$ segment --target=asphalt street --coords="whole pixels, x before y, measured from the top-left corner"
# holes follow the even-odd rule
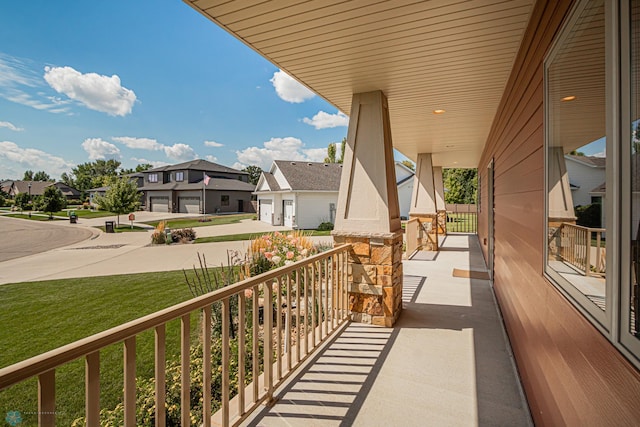
[[[29,221],[0,216],[0,242],[0,262],[23,257],[78,243],[91,237],[94,233],[89,229],[85,228],[68,226],[57,221]]]

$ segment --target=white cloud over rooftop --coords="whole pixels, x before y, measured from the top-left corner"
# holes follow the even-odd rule
[[[84,105],[88,108],[115,116],[124,116],[131,113],[134,104],[137,98],[133,90],[128,89],[122,86],[118,75],[107,76],[94,73],[82,73],[69,66],[61,67],[52,67],[46,66],[44,78],[51,88]]]
[[[268,170],[274,160],[287,160],[310,161],[319,162],[323,161],[327,154],[326,149],[316,148],[304,148],[304,144],[300,139],[293,137],[285,137],[283,138],[272,138],[268,141],[264,142],[262,147],[253,146],[240,151],[236,151],[238,162],[232,167],[241,169],[246,166],[251,165],[255,165],[260,167],[264,170]]]
[[[87,153],[90,160],[107,159],[120,159],[121,155],[120,151],[118,147],[100,138],[87,138],[81,145],[82,147]]]
[[[327,113],[323,111],[320,111],[310,119],[306,117],[303,118],[303,122],[310,125],[315,127],[315,129],[319,129],[332,128],[343,126],[348,126],[349,121],[349,117],[345,114],[341,112],[334,114]]]

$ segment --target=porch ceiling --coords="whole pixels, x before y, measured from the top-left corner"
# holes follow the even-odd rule
[[[345,113],[349,115],[352,93],[382,90],[388,97],[394,147],[414,161],[418,153],[431,152],[436,165],[456,167],[476,167],[478,162],[522,38],[534,0],[433,0],[429,1],[403,0],[384,1],[376,0],[287,0],[275,1],[253,0],[183,0],[189,5],[222,27]],[[438,109],[446,110],[444,114],[433,114]]]

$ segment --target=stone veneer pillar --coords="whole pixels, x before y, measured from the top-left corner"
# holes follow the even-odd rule
[[[348,274],[349,308],[352,321],[391,327],[397,319],[402,309],[402,249],[403,235],[401,227],[387,99],[381,91],[353,94],[349,126],[343,164],[333,237],[336,244],[351,243],[352,247],[349,256]]]
[[[438,251],[438,235],[445,232],[444,226],[439,224],[446,223],[446,212],[442,212],[444,209],[444,193],[442,179],[442,168],[438,167],[433,167],[431,153],[419,153],[416,165],[416,173],[414,177],[414,188],[409,215],[410,218],[417,218],[420,222],[421,226],[421,230],[419,234],[420,241],[420,245],[428,250]],[[427,229],[426,236],[423,237],[423,230]]]

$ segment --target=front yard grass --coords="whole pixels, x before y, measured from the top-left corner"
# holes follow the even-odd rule
[[[8,214],[3,216],[14,218],[31,220],[38,221],[59,221],[64,220],[61,218],[57,218],[54,216],[51,220],[48,215],[49,214],[33,213],[30,217],[28,213],[18,214]]]
[[[220,242],[235,241],[252,240],[256,238],[265,234],[266,233],[244,233],[242,234],[204,237],[195,239],[194,243],[203,243]],[[330,236],[332,231],[328,230],[303,230],[305,235],[310,236]]]
[[[234,214],[232,215],[221,215],[215,216],[207,215],[206,217],[209,221],[201,221],[202,217],[179,218],[167,220],[166,227],[171,229],[184,228],[190,228],[226,224],[237,223],[242,220],[255,218],[255,214]],[[160,221],[152,221],[143,223],[156,227]]]
[[[118,227],[117,224],[114,228],[115,233],[128,232],[145,232],[149,229],[138,226],[135,226],[135,224],[132,228],[131,225],[122,223]],[[104,232],[105,232],[105,226],[98,226],[97,228]]]
[[[192,297],[184,280],[183,271],[163,272],[47,281],[0,285],[0,340],[2,347],[0,354],[0,368],[42,353],[189,299]],[[56,370],[56,420],[58,425],[69,425],[77,418],[84,414],[84,361],[80,359]],[[117,344],[100,351],[101,367],[100,379],[101,387],[101,408],[113,408],[122,397],[123,389],[123,344]],[[0,414],[5,414],[9,411],[20,411],[23,419],[22,425],[37,425],[37,382],[35,378],[0,392]],[[152,330],[137,336],[137,377],[153,378],[154,362],[154,334]],[[179,357],[180,325],[178,320],[167,324],[167,359]],[[196,337],[199,317],[197,313],[192,315],[192,334]]]

